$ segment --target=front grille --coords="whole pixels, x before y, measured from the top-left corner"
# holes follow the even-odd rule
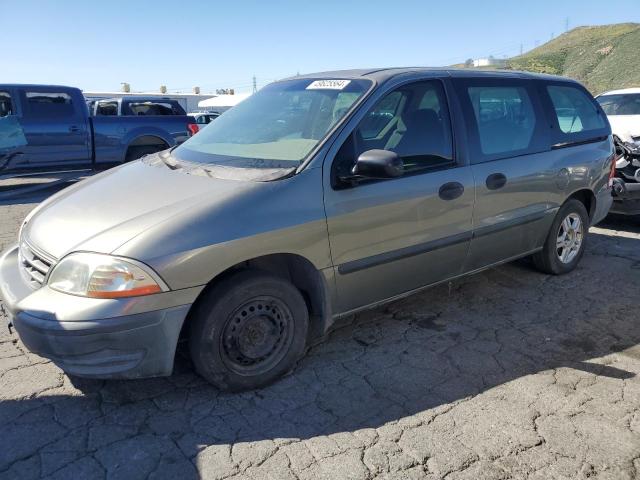
[[[33,288],[38,288],[43,285],[45,278],[55,259],[36,249],[23,240],[20,244],[19,255],[21,270],[24,277]]]

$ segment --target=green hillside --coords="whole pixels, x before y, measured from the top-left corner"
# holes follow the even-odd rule
[[[635,86],[640,87],[640,24],[631,23],[576,28],[527,53],[510,59],[506,68],[567,76],[581,81],[595,94],[612,89]]]

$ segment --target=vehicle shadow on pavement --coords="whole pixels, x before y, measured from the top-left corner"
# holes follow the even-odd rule
[[[640,327],[635,320],[640,297],[640,239],[615,237],[619,252],[611,256],[612,236],[592,233],[588,250],[576,272],[558,277],[538,274],[525,259],[364,312],[336,326],[326,341],[312,348],[291,375],[262,390],[235,394],[221,393],[194,374],[187,356],[179,354],[172,377],[128,381],[100,381],[66,377],[49,363],[27,367],[36,378],[21,385],[17,375],[12,385],[3,377],[0,408],[0,472],[9,476],[17,468],[26,469],[37,457],[39,472],[53,472],[88,476],[106,470],[123,477],[159,474],[169,477],[197,478],[210,476],[212,468],[241,468],[233,454],[247,441],[246,456],[257,465],[281,446],[302,438],[316,442],[325,435],[342,434],[354,443],[365,442],[368,429],[389,428],[399,423],[428,424],[455,404],[481,394],[495,402],[505,399],[491,396],[493,387],[548,370],[532,391],[517,392],[528,401],[505,409],[504,416],[516,422],[529,403],[540,397],[557,382],[554,371],[563,367],[610,379],[628,379],[636,375],[614,364],[610,354],[619,353],[640,358]],[[317,448],[332,448],[329,443]]]
[[[50,178],[34,180],[16,181],[9,182],[0,180],[0,206],[3,206],[26,203],[39,203],[61,190],[72,185],[78,181],[61,181],[59,177],[52,176]]]
[[[606,218],[597,225],[598,227],[605,228],[617,231],[632,233],[640,233],[640,215],[632,216],[609,214]]]

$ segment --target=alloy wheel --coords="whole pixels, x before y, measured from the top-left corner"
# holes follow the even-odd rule
[[[576,213],[571,213],[564,218],[560,225],[556,241],[556,253],[560,261],[565,264],[571,263],[580,251],[584,235],[584,225],[580,216]]]

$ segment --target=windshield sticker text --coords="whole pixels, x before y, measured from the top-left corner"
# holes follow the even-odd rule
[[[329,80],[318,80],[314,81],[305,88],[308,90],[319,89],[342,90],[350,83],[350,80],[327,79]]]

